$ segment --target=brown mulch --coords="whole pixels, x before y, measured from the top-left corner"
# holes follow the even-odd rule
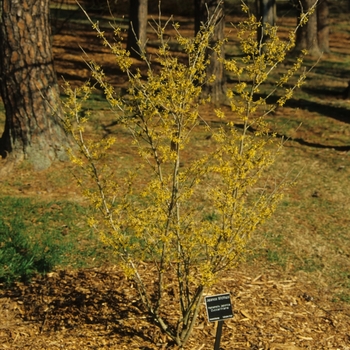
[[[44,277],[37,277],[29,284],[18,283],[10,289],[0,291],[0,349],[141,349],[145,350],[170,348],[167,338],[154,326],[147,322],[145,315],[141,313],[136,290],[131,282],[124,278],[117,267],[99,269],[90,269],[78,271],[62,271],[51,273]],[[311,285],[303,284],[294,277],[285,277],[272,270],[267,274],[255,276],[251,273],[232,271],[209,294],[230,292],[235,315],[233,319],[225,321],[221,343],[222,349],[291,349],[350,349],[350,305],[330,302],[327,295],[321,295]],[[215,338],[215,325],[207,321],[203,306],[195,329],[186,349],[213,349]]]

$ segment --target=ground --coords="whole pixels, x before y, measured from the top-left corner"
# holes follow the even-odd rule
[[[0,308],[2,316],[0,331],[0,349],[169,349],[168,339],[161,334],[157,328],[149,324],[146,317],[140,312],[137,294],[132,282],[124,278],[118,268],[112,266],[104,269],[92,269],[72,272],[66,271],[53,272],[44,277],[37,278],[27,285],[20,284],[1,295]],[[309,284],[299,282],[295,276],[282,275],[272,269],[267,269],[264,274],[258,275],[253,269],[249,270],[242,271],[234,271],[222,279],[209,294],[230,293],[235,317],[224,322],[221,344],[222,349],[269,349],[273,350],[322,349],[349,349],[350,309],[348,304],[330,302],[330,296],[321,292]],[[216,332],[216,324],[208,322],[203,306],[195,329],[186,349],[213,349]],[[169,318],[173,311],[169,306]]]
[[[132,282],[125,278],[117,266],[107,266],[79,270],[73,269],[60,270],[36,277],[29,283],[17,283],[11,289],[0,289],[0,349],[167,349],[171,347],[169,341],[147,318],[140,310],[137,293]],[[223,276],[207,294],[230,293],[235,317],[224,322],[221,346],[224,350],[238,349],[294,350],[301,349],[350,349],[350,304],[338,299],[335,303],[332,285],[323,283],[329,263],[322,261],[324,268],[321,273],[317,269],[308,274],[302,268],[296,272],[292,267],[279,261],[280,256],[269,255],[269,263],[258,257]],[[329,91],[316,81],[310,89],[317,92],[317,104],[300,98],[297,107],[290,104],[284,117],[294,122],[292,126],[280,123],[281,132],[286,133],[293,128],[293,132],[289,135],[292,139],[287,147],[295,149],[295,158],[304,152],[312,153],[312,169],[318,173],[324,157],[329,164],[334,158],[334,172],[340,177],[349,178],[347,172],[349,145],[341,143],[350,135],[349,127],[342,125],[349,119],[349,108],[340,102],[342,89],[346,87],[346,80],[339,76],[328,83]],[[53,37],[55,62],[60,84],[63,77],[74,85],[90,77],[77,42],[91,55],[98,57],[100,63],[107,66],[107,72],[113,72],[113,56],[108,54],[108,50],[99,44],[94,33],[86,28],[82,31],[73,21]],[[3,188],[2,195],[12,195],[47,198],[78,197],[78,189],[72,184],[61,186],[57,185],[57,173],[63,174],[60,165],[55,165],[51,171],[50,181],[46,172],[33,176],[28,168],[22,168],[20,173],[9,175]],[[205,350],[213,348],[216,325],[208,322],[203,306],[198,321],[186,349]],[[326,186],[314,188],[311,183],[305,183],[305,187],[290,194],[296,201],[306,193],[310,201],[324,200],[331,191],[333,196],[339,195]],[[349,54],[348,36],[337,33],[332,36],[332,49],[334,53]],[[318,121],[320,111],[332,114],[337,134]],[[302,245],[298,249],[301,255],[310,248],[304,237],[300,234],[294,245]],[[307,109],[312,132],[306,128],[294,128],[305,115]],[[333,255],[344,260],[345,268],[349,257],[348,246],[343,242],[343,250]],[[125,82],[119,75],[112,75],[112,82],[122,88]],[[304,223],[303,230],[315,235],[313,242],[318,245],[317,238],[311,227]],[[327,253],[327,249],[319,244],[320,255]],[[151,279],[153,266],[145,266]],[[169,304],[167,317],[171,317],[173,308]],[[341,226],[346,228],[348,224],[346,216]],[[313,206],[307,205],[307,211],[313,210]],[[333,287],[340,290],[341,282]],[[266,252],[278,254],[279,250]],[[311,152],[307,147],[315,147]],[[278,235],[272,238],[277,242]],[[326,98],[327,104],[321,105]]]

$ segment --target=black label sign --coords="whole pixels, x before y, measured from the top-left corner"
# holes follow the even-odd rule
[[[232,306],[229,293],[225,293],[227,294],[222,294],[210,296],[205,297],[205,301],[207,312],[208,318],[210,322],[222,321],[233,317]]]

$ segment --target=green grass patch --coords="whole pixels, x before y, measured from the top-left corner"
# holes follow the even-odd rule
[[[111,260],[111,252],[98,239],[85,224],[85,219],[88,214],[87,209],[75,203],[67,201],[38,202],[29,198],[1,197],[0,202],[0,281],[8,284],[17,280],[27,280],[37,273],[46,273],[54,269],[63,268],[75,268],[96,266]]]

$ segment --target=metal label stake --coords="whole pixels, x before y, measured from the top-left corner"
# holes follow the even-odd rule
[[[220,350],[220,345],[222,333],[222,330],[224,321],[218,321],[217,326],[215,342],[214,346],[214,350]]]
[[[225,320],[233,317],[232,306],[229,293],[221,294],[210,296],[205,297],[205,301],[207,313],[208,318],[209,322],[218,322],[217,326],[216,337],[214,346],[214,350],[220,350],[220,343],[222,334],[223,322]]]

